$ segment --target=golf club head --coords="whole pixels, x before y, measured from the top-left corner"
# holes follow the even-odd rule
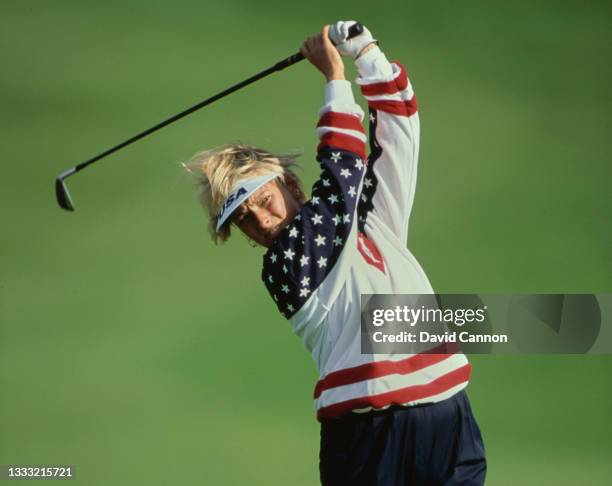
[[[61,174],[56,178],[55,185],[56,196],[59,206],[66,210],[70,211],[74,211],[74,206],[66,184],[64,182],[64,178],[74,173],[75,169],[73,168]]]

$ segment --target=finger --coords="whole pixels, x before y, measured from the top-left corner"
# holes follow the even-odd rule
[[[313,43],[312,47],[315,51],[319,52],[322,50],[323,46],[323,41],[321,35],[317,35],[313,37]]]
[[[343,22],[341,28],[342,39],[345,40],[349,39],[348,38],[349,32],[349,23],[347,22]]]
[[[335,44],[334,44],[329,36],[329,26],[325,26],[327,27],[324,32],[323,35],[323,44],[324,48],[328,50],[333,48],[334,50],[335,48]]]
[[[331,44],[330,38],[329,37],[329,33],[330,25],[324,25],[321,32],[321,36],[324,44]]]

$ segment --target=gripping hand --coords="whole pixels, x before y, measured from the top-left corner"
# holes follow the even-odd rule
[[[349,39],[348,38],[348,32],[350,27],[356,23],[356,21],[338,21],[330,26],[329,33],[329,37],[334,44],[339,53],[344,56],[351,56],[354,60],[358,57],[364,48],[373,43],[378,43],[372,36],[371,32],[364,26],[361,34]]]

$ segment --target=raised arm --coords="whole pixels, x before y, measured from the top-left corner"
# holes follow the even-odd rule
[[[385,225],[405,244],[408,234],[408,224],[413,202],[416,183],[420,128],[416,102],[412,86],[402,65],[389,62],[366,28],[363,34],[349,41],[339,43],[338,48],[343,54],[353,57],[359,74],[357,81],[369,107],[370,141],[370,154],[360,204],[359,213],[363,221],[372,218]],[[335,23],[331,34],[347,32],[352,21]]]
[[[344,79],[344,68],[341,58],[327,38],[327,27],[320,35],[307,39],[301,51],[323,74],[328,81],[325,87],[325,102],[319,113],[317,158],[321,171],[318,179],[313,186],[311,199],[303,206],[296,217],[281,233],[265,256],[262,278],[282,314],[291,319],[299,312],[307,313],[311,322],[313,313],[323,314],[331,307],[344,281],[344,269],[350,262],[350,253],[356,251],[356,219],[357,203],[365,169],[366,136],[362,126],[363,112],[354,100],[350,83]]]

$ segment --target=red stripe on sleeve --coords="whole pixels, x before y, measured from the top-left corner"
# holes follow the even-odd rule
[[[396,62],[394,63],[400,68],[400,72],[398,74],[393,80],[386,82],[382,82],[363,85],[360,86],[361,91],[364,96],[373,96],[387,94],[394,94],[406,89],[408,85],[408,77],[404,67],[400,63]]]
[[[366,147],[364,142],[355,137],[341,133],[333,132],[334,131],[326,133],[322,138],[316,150],[319,151],[326,147],[331,147],[355,153],[363,159],[366,159]]]
[[[323,127],[321,126],[354,130],[365,133],[364,129],[360,120],[357,116],[346,113],[333,112],[331,111],[324,114],[320,119],[316,127]]]
[[[426,384],[410,386],[400,389],[376,395],[361,397],[337,403],[321,408],[317,411],[317,419],[319,420],[338,417],[354,410],[369,407],[379,409],[389,405],[396,404],[398,405],[419,400],[442,393],[462,383],[469,381],[472,367],[469,363],[462,367],[452,371]]]
[[[423,353],[414,355],[402,360],[394,361],[388,360],[368,363],[354,367],[332,372],[317,382],[314,392],[314,399],[318,398],[322,392],[328,389],[355,383],[392,374],[408,374],[438,363],[450,357],[459,350],[458,346],[444,343],[433,348],[427,353]]]
[[[411,116],[417,112],[417,107],[416,98],[414,95],[410,101],[396,101],[386,100],[368,101],[369,107],[373,109],[378,110],[392,114],[402,116]]]

